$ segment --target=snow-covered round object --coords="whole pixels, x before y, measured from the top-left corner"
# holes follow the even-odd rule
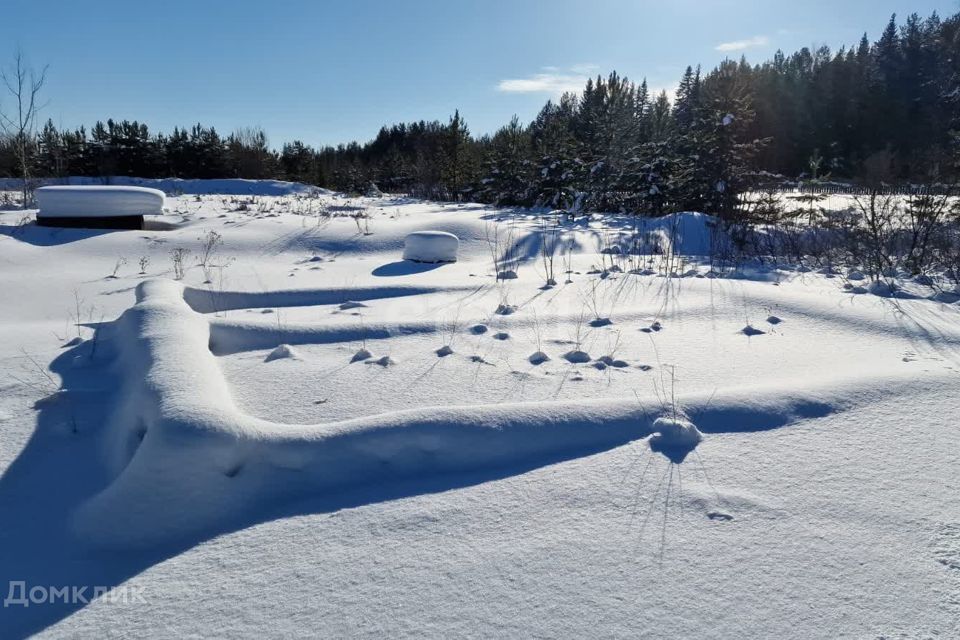
[[[696,426],[685,417],[679,415],[657,417],[652,426],[653,434],[649,441],[651,449],[663,454],[676,464],[682,462],[688,454],[696,448],[703,438],[702,434]]]
[[[693,423],[683,417],[675,416],[673,417],[658,417],[654,422],[652,429],[655,435],[651,438],[664,446],[685,447],[693,448],[702,441],[702,434]]]
[[[417,231],[406,236],[403,258],[410,261],[430,263],[456,262],[459,248],[459,240],[455,234],[441,231]]]
[[[120,217],[162,214],[165,196],[162,191],[150,188],[131,186],[45,186],[36,190],[36,197],[39,207],[39,215],[45,217],[77,218],[82,217]]]

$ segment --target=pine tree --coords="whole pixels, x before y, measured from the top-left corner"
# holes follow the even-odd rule
[[[461,117],[457,109],[446,129],[443,142],[443,148],[444,154],[441,167],[441,181],[450,198],[455,200],[459,200],[464,189],[470,184],[475,172],[475,165],[470,146],[471,141],[468,127]]]
[[[485,165],[486,171],[479,192],[483,200],[499,205],[532,205],[531,188],[531,174],[532,164],[528,156],[530,147],[529,132],[521,125],[518,117],[514,115],[509,124],[499,130],[486,144],[487,148]]]
[[[565,210],[573,208],[577,200],[576,186],[580,181],[583,166],[576,157],[577,144],[572,131],[572,122],[577,105],[576,98],[570,94],[565,94],[556,105],[549,101],[530,126],[532,153],[534,159],[532,200],[536,205]]]

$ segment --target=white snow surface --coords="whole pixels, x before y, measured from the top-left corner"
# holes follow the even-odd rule
[[[921,282],[898,281],[896,295],[881,287],[844,288],[847,278],[788,265],[762,265],[719,274],[701,259],[721,237],[706,214],[684,213],[646,222],[619,216],[584,216],[561,227],[561,246],[571,248],[571,262],[548,288],[539,255],[542,215],[469,204],[443,205],[392,197],[352,199],[318,190],[253,184],[241,209],[235,192],[168,196],[165,230],[50,229],[22,223],[22,211],[0,212],[0,461],[0,589],[9,597],[11,586],[135,590],[142,599],[0,606],[0,637],[601,637],[960,638],[960,436],[955,417],[960,394],[960,304]],[[402,260],[406,236],[430,229],[459,237],[457,263],[423,264]],[[486,239],[493,224],[513,242],[515,280],[498,280]],[[634,233],[686,254],[682,266],[626,252]],[[189,249],[183,281],[174,280],[171,251]],[[223,239],[200,266],[210,230]],[[356,211],[368,213],[370,235],[357,233]]]
[[[164,193],[158,189],[130,186],[58,186],[43,186],[36,190],[35,195],[39,208],[38,214],[47,217],[107,217],[163,214]]]
[[[459,239],[453,234],[447,232],[426,230],[414,232],[407,235],[404,241],[404,249],[403,258],[410,261],[429,263],[456,262],[459,248]]]

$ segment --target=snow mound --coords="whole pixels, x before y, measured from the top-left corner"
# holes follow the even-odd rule
[[[890,298],[896,298],[907,299],[916,297],[916,296],[902,289],[896,283],[881,280],[877,280],[870,283],[866,288],[869,293],[879,297]]]
[[[130,186],[47,186],[37,189],[36,196],[39,207],[39,215],[43,217],[112,217],[162,214],[165,200],[164,192],[154,189]]]
[[[373,358],[373,354],[365,348],[361,348],[353,355],[350,361],[351,363],[368,360]]]
[[[299,355],[289,344],[281,344],[270,352],[265,359],[265,362],[270,362],[282,359],[300,359]]]
[[[527,358],[529,362],[534,365],[539,365],[544,363],[550,360],[550,358],[547,354],[542,351],[536,351]]]
[[[621,359],[617,359],[610,355],[605,355],[597,359],[598,362],[610,367],[619,368],[625,368],[629,366],[629,363]]]
[[[703,439],[702,434],[694,424],[685,417],[677,415],[669,417],[660,417],[655,420],[652,427],[654,434],[650,439],[650,445],[653,450],[664,454],[674,462],[682,462],[686,455],[693,451]]]
[[[450,345],[445,345],[434,351],[438,357],[445,357],[453,354],[454,352]]]
[[[403,258],[414,262],[433,263],[456,262],[458,257],[459,243],[458,237],[454,234],[442,231],[419,231],[407,235],[404,241],[404,249]]]
[[[749,337],[765,334],[767,332],[754,327],[749,324],[741,329],[741,333]]]
[[[564,359],[572,363],[578,364],[590,362],[591,358],[587,352],[580,350],[571,350],[563,355]]]

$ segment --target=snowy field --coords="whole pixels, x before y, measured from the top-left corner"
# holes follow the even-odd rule
[[[809,271],[784,264],[717,274],[691,254],[665,259],[610,255],[611,239],[631,231],[629,218],[582,217],[554,229],[529,212],[383,198],[354,198],[278,182],[196,181],[158,187],[177,192],[147,230],[110,232],[36,227],[20,210],[0,213],[0,589],[18,581],[27,601],[0,607],[0,636],[93,637],[450,637],[960,638],[960,303],[919,283],[905,282],[901,298],[878,297],[858,274]],[[406,234],[427,230],[450,232],[460,238],[457,262],[431,264],[402,261]],[[709,244],[703,215],[682,214],[643,229],[686,254],[703,253]],[[104,587],[135,597],[43,603],[31,588]],[[557,246],[552,287],[540,249],[545,240]]]

